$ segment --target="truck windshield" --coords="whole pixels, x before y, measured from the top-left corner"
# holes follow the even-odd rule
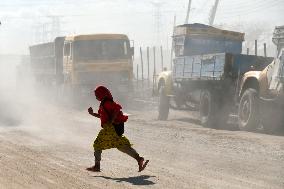
[[[74,59],[78,61],[103,60],[116,59],[121,59],[128,58],[130,53],[129,41],[125,40],[110,39],[108,40],[99,40],[79,41],[75,41],[74,44]]]
[[[184,40],[183,44],[180,44],[180,43],[176,45],[176,56],[186,56],[197,55],[215,53],[222,53],[226,52],[227,53],[240,54],[242,50],[242,42],[240,41],[229,40],[225,39],[213,38],[209,38],[202,37],[204,38],[192,37],[185,37]]]

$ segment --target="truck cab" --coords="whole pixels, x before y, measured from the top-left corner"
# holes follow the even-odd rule
[[[120,34],[93,34],[91,35],[86,35],[66,36],[64,44],[63,62],[64,84],[67,86],[71,87],[73,91],[84,93],[88,93],[98,84],[106,85],[112,89],[115,95],[122,95],[122,93],[126,93],[132,88],[133,68],[133,47],[130,46],[130,41],[126,35]]]
[[[284,26],[280,26],[282,27],[276,27],[275,30],[274,34],[273,39],[272,39],[277,48],[277,52],[275,54],[274,60],[267,66],[262,70],[258,71],[249,71],[245,73],[243,78],[242,79],[241,89],[240,94],[241,95],[248,86],[256,89],[260,91],[259,92],[260,97],[267,99],[275,99],[275,97],[279,97],[282,96],[283,92],[284,66],[283,68],[284,56]],[[255,79],[256,82],[257,81],[255,86],[251,85],[248,85],[249,80]]]
[[[277,48],[276,56],[273,62],[270,66],[267,71],[267,75],[268,79],[269,87],[270,94],[274,96],[281,96],[283,102],[284,100],[283,96],[284,94],[283,88],[284,76],[284,26],[278,26],[280,27],[276,27],[274,32],[273,41]]]

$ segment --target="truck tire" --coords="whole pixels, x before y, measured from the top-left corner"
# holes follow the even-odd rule
[[[222,98],[217,92],[208,90],[202,90],[200,96],[200,103],[199,107],[200,119],[201,123],[204,127],[218,129],[226,129],[227,127],[227,122],[230,114],[230,110],[229,106]]]
[[[249,88],[247,89],[246,89],[241,98],[238,111],[238,125],[240,130],[247,131],[255,131],[259,125],[260,121],[259,110],[259,100],[258,93],[255,89]]]
[[[159,90],[159,103],[158,112],[159,110],[158,120],[167,120],[169,112],[170,103],[170,99],[166,94],[165,87],[163,86],[161,86]]]
[[[204,127],[211,128],[216,128],[216,114],[217,104],[215,100],[214,101],[214,96],[212,92],[208,90],[203,90],[200,95],[200,110],[199,108],[200,118],[201,123]]]

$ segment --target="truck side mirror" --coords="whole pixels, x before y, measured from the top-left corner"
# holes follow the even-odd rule
[[[133,56],[134,56],[134,47],[130,47],[130,55]]]

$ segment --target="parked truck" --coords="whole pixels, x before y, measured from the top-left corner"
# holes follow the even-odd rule
[[[261,71],[249,71],[245,73],[241,80],[240,84],[239,95],[239,109],[238,113],[239,119],[239,125],[240,129],[245,130],[254,130],[260,125],[268,132],[274,132],[284,128],[284,119],[283,115],[284,111],[284,91],[283,87],[284,79],[284,26],[275,27],[272,40],[276,47],[276,51],[275,56],[272,62]]]
[[[130,46],[130,41],[126,35],[122,34],[93,34],[91,35],[78,35],[62,37],[57,37],[53,42],[35,45],[30,47],[31,67],[37,81],[41,82],[41,83],[55,86],[63,92],[63,94],[67,94],[75,99],[81,96],[88,95],[92,89],[94,89],[96,85],[101,84],[110,87],[116,96],[120,97],[132,90],[133,68],[133,58],[134,48]]]
[[[273,39],[273,41],[277,46],[278,52],[276,58],[241,54],[242,50],[242,43],[244,39],[244,34],[237,32],[224,30],[201,24],[187,24],[176,27],[173,36],[175,57],[173,61],[173,70],[160,73],[157,79],[157,84],[156,89],[159,93],[159,112],[158,119],[162,120],[166,120],[173,100],[176,108],[186,105],[194,106],[196,110],[199,110],[200,120],[203,126],[213,128],[223,128],[227,126],[227,122],[231,114],[238,115],[238,125],[241,130],[252,131],[262,127],[268,131],[274,130],[280,126],[282,122],[278,120],[278,124],[271,124],[271,116],[281,118],[283,117],[283,47],[283,27],[276,27]]]

